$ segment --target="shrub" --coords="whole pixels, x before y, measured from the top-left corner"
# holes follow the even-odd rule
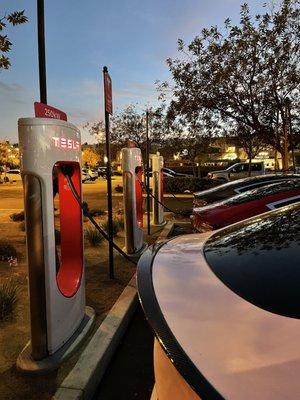
[[[95,247],[101,243],[103,239],[103,237],[99,231],[96,228],[92,227],[87,227],[85,231],[85,237],[86,239],[92,247]]]
[[[6,281],[0,285],[0,320],[2,320],[13,312],[17,303],[18,299],[18,293],[19,287],[17,283],[12,280],[8,280]]]
[[[116,217],[115,222],[118,226],[119,228],[119,230],[124,230],[124,219],[122,218],[117,218]]]
[[[118,232],[121,230],[120,223],[121,220],[119,219],[114,219],[113,222],[113,235],[114,237],[117,236]],[[108,220],[106,220],[102,225],[103,229],[108,233]],[[123,226],[124,228],[124,224],[123,222]]]
[[[15,247],[7,242],[3,241],[0,241],[0,260],[3,261],[8,261],[12,259],[16,259],[17,257],[17,251]]]
[[[22,211],[18,213],[14,213],[10,215],[10,219],[15,222],[19,222],[24,221],[24,211]]]
[[[182,176],[184,177],[164,177],[164,191],[167,193],[183,193],[187,190],[194,192],[208,189],[221,183],[205,178],[191,177]]]
[[[123,187],[122,186],[118,184],[115,188],[115,191],[119,193],[123,193]]]
[[[85,216],[89,211],[89,207],[87,202],[83,201],[82,204],[83,208],[82,212],[83,210],[83,215]]]
[[[104,210],[95,208],[96,209],[92,209],[89,211],[90,213],[93,217],[102,216],[106,214],[106,212]]]

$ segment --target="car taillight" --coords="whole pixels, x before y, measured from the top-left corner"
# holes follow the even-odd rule
[[[208,204],[206,200],[202,199],[200,199],[194,198],[193,205],[194,203],[194,207],[203,207],[207,205]]]
[[[213,226],[202,220],[199,214],[195,214],[191,216],[191,222],[193,229],[200,233],[211,231],[213,230]]]

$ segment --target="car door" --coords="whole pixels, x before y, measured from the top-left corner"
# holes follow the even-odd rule
[[[253,163],[251,166],[251,176],[263,175],[262,174],[263,164],[261,163]]]
[[[247,168],[247,164],[239,164],[234,167],[230,173],[230,180],[235,180],[239,179],[244,178],[246,177],[248,173],[248,168],[246,172],[245,167],[246,166]]]

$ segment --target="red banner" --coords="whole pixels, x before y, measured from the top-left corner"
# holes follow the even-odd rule
[[[112,81],[108,72],[106,71],[104,71],[104,87],[105,105],[105,111],[112,115],[113,113],[112,93]]]
[[[35,117],[57,119],[67,121],[67,114],[62,111],[46,104],[35,102],[34,105]]]

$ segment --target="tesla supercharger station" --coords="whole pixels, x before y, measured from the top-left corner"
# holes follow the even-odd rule
[[[123,181],[124,220],[125,230],[125,252],[129,255],[134,256],[138,256],[145,250],[146,246],[143,240],[143,204],[142,181],[142,158],[140,148],[123,148],[121,153],[122,159]]]
[[[24,371],[33,373],[54,369],[66,358],[91,327],[94,319],[94,311],[85,305],[82,211],[72,194],[63,171],[66,167],[76,190],[81,198],[81,158],[80,131],[72,124],[61,120],[45,118],[23,118],[18,121],[21,158],[21,171],[23,180],[29,285],[31,332],[31,340],[20,355],[17,361],[18,368]],[[55,207],[59,208],[59,220],[60,232],[55,231],[54,199],[56,199]]]
[[[163,187],[163,166],[164,164],[163,157],[158,153],[152,156],[152,191],[153,195],[152,202],[152,224],[156,226],[160,226],[165,224],[164,216],[163,197],[164,193],[163,192],[164,188]]]

